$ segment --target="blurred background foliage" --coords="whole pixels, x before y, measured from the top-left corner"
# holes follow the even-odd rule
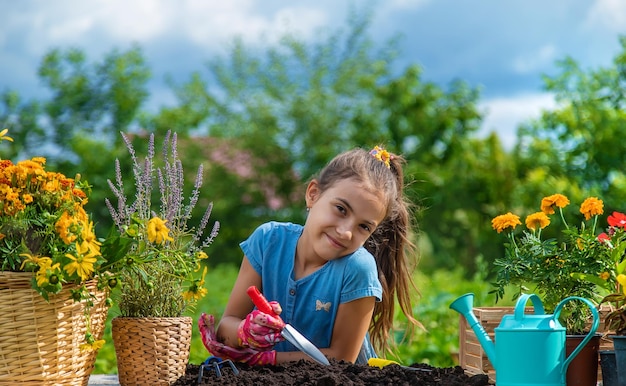
[[[450,364],[443,359],[458,348],[456,315],[451,315],[446,305],[464,291],[478,292],[482,304],[495,301],[484,292],[491,277],[491,261],[503,252],[503,238],[491,229],[490,219],[505,212],[530,213],[538,210],[541,198],[554,193],[566,194],[574,204],[593,194],[605,201],[605,211],[622,210],[626,197],[626,142],[619,136],[626,131],[625,93],[626,75],[626,37],[619,38],[623,52],[617,52],[611,67],[583,70],[569,57],[559,61],[560,74],[544,78],[545,89],[557,95],[557,108],[519,126],[515,146],[505,150],[496,133],[480,139],[476,134],[481,127],[480,90],[456,79],[444,87],[423,80],[418,63],[400,69],[396,58],[401,55],[394,40],[377,47],[368,34],[370,14],[354,14],[337,30],[319,34],[317,42],[307,43],[287,33],[277,45],[261,50],[234,39],[228,56],[211,58],[181,84],[170,83],[177,100],[170,106],[148,109],[150,69],[139,46],[110,52],[100,59],[86,58],[81,48],[51,49],[42,59],[38,74],[50,93],[37,100],[23,100],[16,90],[5,90],[0,97],[0,123],[16,141],[0,149],[0,158],[16,160],[38,156],[47,157],[48,168],[70,175],[81,172],[94,188],[87,209],[94,213],[97,231],[103,238],[112,224],[104,199],[113,197],[106,181],[115,179],[114,161],[120,159],[124,176],[130,174],[130,162],[119,132],[132,133],[137,154],[145,154],[148,133],[156,133],[158,143],[168,129],[178,134],[180,156],[186,171],[192,173],[203,163],[205,184],[198,205],[215,204],[212,217],[223,225],[213,245],[207,250],[215,280],[206,280],[210,296],[197,309],[221,314],[242,256],[238,246],[258,225],[269,220],[303,222],[305,214],[302,190],[307,182],[334,154],[356,146],[370,148],[378,143],[407,158],[408,193],[415,203],[421,259],[416,279],[423,296],[414,311],[429,331],[400,348],[401,361],[428,361],[438,365]],[[198,361],[205,353],[196,339],[191,357]],[[106,359],[99,359],[99,371],[113,371]],[[194,174],[187,179],[191,192]]]

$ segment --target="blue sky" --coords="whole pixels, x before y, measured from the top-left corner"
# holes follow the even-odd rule
[[[445,87],[455,79],[462,79],[481,90],[480,108],[486,115],[481,134],[496,130],[507,146],[513,143],[515,130],[518,124],[538,116],[542,108],[554,108],[553,97],[542,90],[541,74],[552,75],[557,73],[556,61],[570,56],[587,69],[611,66],[613,58],[620,52],[619,35],[626,35],[626,0],[473,0],[389,0],[385,1],[297,0],[287,1],[267,0],[56,0],[0,0],[0,91],[16,90],[25,98],[40,97],[45,91],[37,76],[37,68],[46,52],[52,48],[78,47],[84,50],[91,61],[98,61],[114,47],[125,51],[134,43],[140,44],[154,74],[150,84],[151,106],[168,105],[173,99],[164,77],[183,80],[193,71],[202,71],[207,60],[225,53],[234,36],[241,36],[248,44],[262,45],[287,31],[295,32],[304,39],[315,39],[320,30],[344,27],[350,5],[373,9],[373,22],[369,33],[381,44],[394,36],[401,36],[399,65],[417,64],[423,68],[422,78]]]

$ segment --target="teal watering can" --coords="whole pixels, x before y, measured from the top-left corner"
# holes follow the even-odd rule
[[[503,316],[500,325],[495,328],[495,344],[480,324],[472,310],[474,294],[468,293],[458,298],[449,307],[463,315],[474,332],[493,367],[496,371],[496,386],[565,386],[567,366],[595,334],[599,324],[599,314],[592,302],[584,298],[572,296],[561,301],[554,310],[554,314],[546,314],[540,298],[534,294],[524,294],[519,297],[514,309],[514,314]],[[590,331],[570,355],[566,357],[566,330],[558,320],[562,308],[565,303],[574,300],[583,302],[592,310],[593,320]],[[534,307],[534,314],[525,314],[525,308],[529,299]]]

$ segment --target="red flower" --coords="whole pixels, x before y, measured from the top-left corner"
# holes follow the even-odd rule
[[[609,216],[608,215],[607,221],[610,226],[624,228],[626,227],[626,215],[622,213],[618,212],[613,212],[613,214]]]

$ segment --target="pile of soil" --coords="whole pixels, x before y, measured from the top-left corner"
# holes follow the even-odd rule
[[[172,386],[221,385],[245,386],[250,385],[280,385],[325,386],[396,385],[460,385],[485,386],[490,384],[487,375],[468,376],[461,367],[439,368],[432,367],[425,364],[414,364],[409,367],[419,370],[411,370],[395,365],[389,365],[381,368],[364,365],[357,365],[343,361],[331,361],[330,366],[325,366],[309,361],[302,360],[295,362],[273,366],[248,366],[237,362],[236,367],[240,374],[235,374],[227,363],[221,363],[219,367],[220,377],[213,366],[204,367],[201,382],[198,382],[200,365],[187,365],[186,374],[176,381]]]

